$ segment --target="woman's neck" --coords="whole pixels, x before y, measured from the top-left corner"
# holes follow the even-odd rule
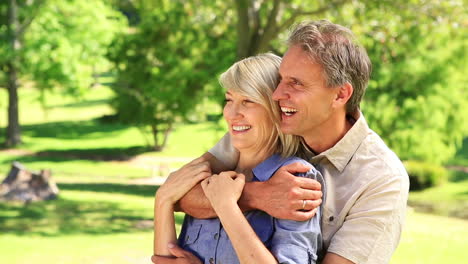
[[[274,153],[271,151],[240,151],[239,161],[235,170],[239,173],[243,173],[246,177],[246,181],[251,181],[253,177],[252,170],[254,168]]]

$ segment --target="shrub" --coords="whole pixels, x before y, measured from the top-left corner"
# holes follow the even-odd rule
[[[417,161],[409,160],[411,161],[405,161],[404,164],[407,170],[409,176],[410,182],[410,190],[421,190],[430,187],[436,186],[448,181],[448,171],[444,167],[434,164]]]

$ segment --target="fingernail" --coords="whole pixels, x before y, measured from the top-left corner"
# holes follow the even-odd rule
[[[169,243],[168,246],[168,248],[173,248],[176,246],[172,243]]]

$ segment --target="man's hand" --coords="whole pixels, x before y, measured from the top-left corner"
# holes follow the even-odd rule
[[[152,262],[158,264],[202,264],[202,263],[196,256],[189,252],[182,249],[176,245],[172,243],[168,245],[168,249],[170,252],[174,257],[168,257],[158,256],[152,255],[151,259]]]
[[[322,201],[321,199],[322,195],[320,182],[307,178],[294,176],[295,173],[304,173],[310,170],[310,166],[297,162],[281,167],[268,181],[260,183],[262,185],[250,185],[246,188],[252,188],[251,191],[244,192],[246,200],[251,200],[254,208],[262,210],[266,212],[273,217],[281,219],[288,219],[298,221],[304,221],[313,217]]]

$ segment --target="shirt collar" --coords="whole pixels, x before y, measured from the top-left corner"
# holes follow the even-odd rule
[[[274,154],[267,159],[262,162],[253,169],[252,171],[256,179],[260,181],[265,181],[269,179],[287,160],[287,158],[284,158],[277,154]]]
[[[326,157],[336,168],[340,173],[342,172],[353,156],[364,139],[365,139],[369,132],[369,128],[365,119],[361,112],[359,112],[359,115],[354,124],[351,128],[340,141],[339,141],[331,148],[317,155],[312,158],[312,163],[317,163],[322,157]]]

